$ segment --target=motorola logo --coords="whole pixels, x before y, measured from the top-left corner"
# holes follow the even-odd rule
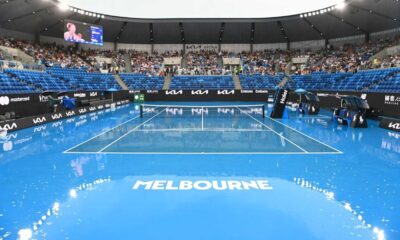
[[[1,96],[0,99],[0,104],[1,106],[5,106],[9,104],[10,102],[10,100],[8,96]]]

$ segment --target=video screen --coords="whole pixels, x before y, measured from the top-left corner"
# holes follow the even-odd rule
[[[68,20],[65,21],[64,30],[64,40],[70,42],[83,43],[88,44],[99,45],[103,45],[103,27],[101,26],[93,25],[85,23]]]

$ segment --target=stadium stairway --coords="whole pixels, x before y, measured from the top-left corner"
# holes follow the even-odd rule
[[[125,65],[125,69],[126,73],[132,73],[132,67],[131,58],[129,53],[125,53],[124,56]]]
[[[129,90],[128,86],[126,84],[120,76],[116,74],[113,75],[113,76],[118,83],[121,87],[123,90]]]
[[[169,74],[165,76],[164,81],[163,90],[169,90],[170,85],[172,78],[170,74]]]
[[[239,76],[235,74],[233,74],[232,77],[234,82],[235,90],[242,90],[242,86],[241,85]]]

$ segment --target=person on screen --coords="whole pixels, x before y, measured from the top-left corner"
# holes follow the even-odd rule
[[[82,42],[85,40],[83,39],[82,38],[82,34],[78,33],[76,33],[76,25],[72,23],[67,23],[66,27],[68,31],[64,33],[64,39],[67,41]]]

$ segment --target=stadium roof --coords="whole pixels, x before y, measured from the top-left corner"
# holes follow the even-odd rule
[[[346,7],[336,9],[326,8],[321,11],[305,12],[299,12],[293,15],[279,17],[259,18],[260,14],[253,18],[235,18],[231,18],[157,19],[129,18],[118,16],[110,16],[103,12],[86,12],[90,9],[79,9],[69,8],[54,1],[48,0],[0,0],[0,28],[8,29],[62,38],[64,19],[68,19],[101,25],[104,27],[104,41],[109,42],[136,43],[248,43],[279,43],[289,41],[293,42],[298,41],[339,38],[376,32],[400,27],[400,0],[355,0],[347,2]]]
[[[103,0],[63,0],[62,4],[75,7],[89,11],[102,14],[131,18],[154,19],[191,19],[195,18],[199,19],[216,18],[265,18],[287,16],[328,8],[342,2],[341,0],[309,0],[305,1],[293,0],[253,0],[248,2],[241,0],[204,0],[200,1],[196,0],[171,0],[167,1],[163,0],[153,0],[149,1],[137,0],[118,0],[118,4],[115,4],[115,1]]]

